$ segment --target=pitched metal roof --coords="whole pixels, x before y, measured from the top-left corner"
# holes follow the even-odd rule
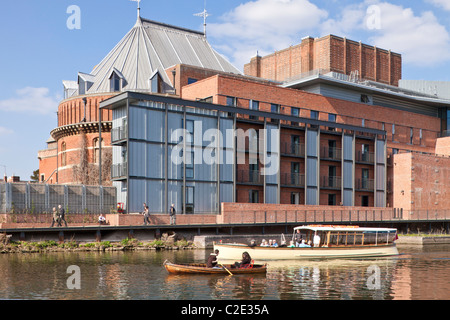
[[[158,71],[164,82],[172,87],[171,79],[167,76],[165,69],[178,64],[184,64],[238,74],[242,73],[211,47],[203,33],[179,27],[169,25],[145,19],[139,17],[135,25],[96,67],[90,74],[79,73],[80,77],[92,83],[86,94],[105,92],[110,92],[110,78],[113,70],[126,80],[122,91],[137,91],[146,92],[150,91],[150,78]]]

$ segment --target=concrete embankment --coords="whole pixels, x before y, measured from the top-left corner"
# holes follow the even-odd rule
[[[446,244],[450,244],[450,236],[417,236],[399,235],[399,239],[395,242],[399,245],[427,245]]]

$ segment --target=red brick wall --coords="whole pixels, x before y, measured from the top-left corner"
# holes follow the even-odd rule
[[[336,36],[330,35],[321,38],[315,39],[307,37],[302,40],[301,44],[287,48],[264,57],[254,58],[249,63],[244,66],[244,72],[246,75],[279,81],[285,81],[293,77],[312,70],[316,70],[320,69],[334,71],[350,75],[351,72],[358,71],[360,77],[364,79],[376,81],[397,86],[402,75],[401,60],[401,55],[385,50]]]
[[[427,211],[433,214],[450,210],[450,186],[448,182],[450,179],[450,158],[441,156],[430,155],[414,153],[395,154],[393,158],[394,168],[394,207],[398,208],[402,208],[407,211],[417,212],[422,211],[422,216]]]

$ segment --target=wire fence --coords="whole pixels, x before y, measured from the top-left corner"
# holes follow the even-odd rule
[[[29,213],[50,213],[54,207],[62,206],[66,211],[66,213],[92,213],[96,214],[113,212],[116,208],[117,203],[115,187],[71,185],[36,184],[30,183],[0,183],[0,213],[16,213],[20,214]]]

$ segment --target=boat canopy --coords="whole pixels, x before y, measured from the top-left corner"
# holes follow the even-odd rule
[[[352,232],[375,233],[396,233],[398,229],[392,228],[385,228],[363,227],[355,226],[349,225],[351,226],[337,225],[307,225],[305,226],[299,226],[294,228],[294,231],[301,230],[322,231],[326,232],[327,231]]]

